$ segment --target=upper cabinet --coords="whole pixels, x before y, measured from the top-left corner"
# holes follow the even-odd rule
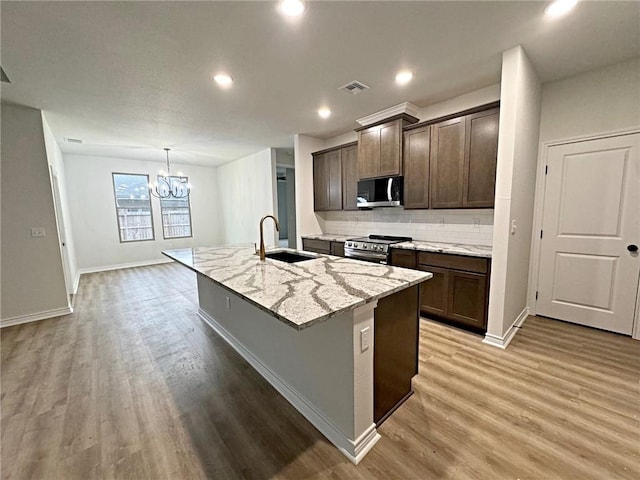
[[[457,118],[438,123],[432,126],[432,146],[430,156],[430,208],[463,208],[463,192],[465,149],[465,117]]]
[[[348,146],[341,148],[342,174],[342,210],[358,210],[356,201],[357,193],[358,171],[358,147],[355,143]]]
[[[429,208],[429,163],[431,140],[431,126],[425,126],[417,129],[410,130],[404,133],[404,159],[403,163],[404,175],[404,209],[424,209]]]
[[[498,140],[499,109],[495,108],[490,110],[469,115],[466,118],[466,130],[464,180],[463,201],[463,207],[471,208],[494,207]]]
[[[485,208],[494,206],[499,114],[499,108],[490,108],[455,117],[440,121],[426,123],[409,128],[404,133],[404,196],[406,209],[443,208],[451,209],[462,208]]]
[[[342,210],[342,175],[341,154],[340,150],[336,150],[314,155],[313,159],[314,193],[314,211]]]
[[[418,121],[418,119],[407,114],[401,114],[378,124],[358,129],[358,171],[360,179],[402,175],[402,161],[403,157],[402,132],[404,127]]]
[[[313,153],[313,176],[314,198],[314,211],[349,210],[357,210],[356,202],[358,174],[357,153],[357,145],[353,143]]]

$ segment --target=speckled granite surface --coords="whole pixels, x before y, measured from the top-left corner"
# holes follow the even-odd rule
[[[313,234],[311,235],[303,235],[302,238],[321,240],[329,241],[344,242],[349,239],[357,237],[357,235],[352,235],[330,234]]]
[[[170,258],[211,279],[218,284],[234,292],[253,304],[291,326],[301,330],[321,321],[419,283],[432,277],[430,273],[326,255],[303,253],[316,256],[310,260],[291,264],[270,259],[262,263],[251,247],[207,247],[203,248],[168,250],[161,252]],[[278,249],[274,251],[295,251],[287,249]]]
[[[453,254],[489,258],[492,256],[492,247],[488,246],[482,246],[461,244],[457,244],[430,242],[415,240],[411,242],[404,242],[392,245],[392,248],[426,251],[450,254]]]

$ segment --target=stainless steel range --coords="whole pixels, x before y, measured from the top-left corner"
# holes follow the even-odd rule
[[[412,241],[412,237],[402,237],[378,235],[370,235],[366,237],[350,239],[345,242],[345,257],[378,263],[387,264],[389,259],[389,251],[390,245],[408,241]]]

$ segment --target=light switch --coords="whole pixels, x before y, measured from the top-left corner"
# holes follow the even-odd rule
[[[365,327],[365,328],[361,330],[361,352],[365,351],[369,348],[370,344],[370,327]]]
[[[31,230],[31,236],[34,237],[45,237],[45,231],[44,227],[32,227]]]

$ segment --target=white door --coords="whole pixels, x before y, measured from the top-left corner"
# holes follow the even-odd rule
[[[633,247],[640,245],[640,133],[611,137],[549,147],[544,205],[538,290],[537,314],[625,334],[631,334],[640,269],[640,259]]]

